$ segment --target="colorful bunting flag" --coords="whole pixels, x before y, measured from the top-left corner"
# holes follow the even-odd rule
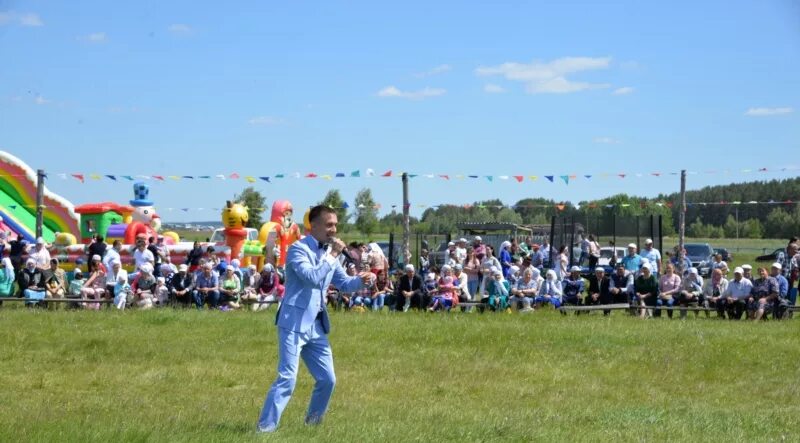
[[[115,181],[117,180],[115,176],[113,175],[107,175],[105,176],[111,180]]]
[[[72,174],[72,178],[73,177],[82,183],[84,183],[85,178],[83,174]]]
[[[391,177],[392,175],[392,170],[389,170],[387,171],[380,176],[384,177]]]
[[[560,177],[568,186],[570,177],[567,175],[564,175],[560,176]]]
[[[554,176],[545,176],[545,178],[551,182],[551,183],[554,182]]]

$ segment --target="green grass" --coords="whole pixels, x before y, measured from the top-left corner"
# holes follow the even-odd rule
[[[313,381],[302,366],[295,394],[286,411],[277,435],[257,437],[253,429],[266,392],[275,375],[276,355],[274,313],[170,311],[46,312],[3,308],[0,312],[3,334],[0,357],[0,441],[325,441],[348,442],[373,441],[735,441],[800,440],[796,419],[800,411],[800,365],[800,322],[728,322],[691,317],[686,321],[659,319],[642,321],[617,313],[608,319],[598,315],[563,317],[549,310],[527,316],[502,314],[407,315],[334,313],[332,337],[338,383],[329,414],[321,427],[305,427],[302,422]]]

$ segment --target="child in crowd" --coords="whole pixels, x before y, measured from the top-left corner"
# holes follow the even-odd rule
[[[154,301],[156,306],[163,306],[167,304],[169,296],[169,289],[166,284],[166,280],[163,276],[157,278],[157,282],[156,286],[154,290]]]
[[[73,273],[73,280],[69,284],[67,293],[66,297],[72,299],[78,299],[82,298],[82,289],[85,282],[82,272],[80,268],[76,267]],[[68,309],[78,309],[81,307],[80,303],[74,302],[70,302],[68,305]]]
[[[133,300],[133,292],[131,287],[129,284],[125,275],[120,275],[117,280],[114,287],[114,304],[116,308],[120,310],[124,310],[127,304]]]
[[[448,265],[442,266],[442,274],[437,283],[431,306],[429,307],[429,311],[435,311],[440,309],[444,309],[449,311],[452,306],[456,288],[452,274],[452,268]]]

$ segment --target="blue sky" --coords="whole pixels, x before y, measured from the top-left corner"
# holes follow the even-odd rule
[[[800,1],[670,2],[646,5],[641,2],[302,2],[239,2],[232,4],[185,2],[66,2],[0,1],[0,148],[51,174],[50,188],[77,204],[100,201],[126,202],[133,195],[129,182],[59,180],[55,173],[210,175],[235,173],[257,176],[296,172],[324,174],[365,170],[443,174],[520,175],[578,175],[569,185],[545,181],[413,179],[411,183],[412,204],[465,203],[497,197],[509,204],[527,196],[579,201],[625,192],[646,196],[678,190],[678,179],[647,176],[652,172],[730,170],[729,174],[691,174],[688,187],[797,175],[797,170],[742,174],[741,169],[796,167],[800,136]],[[400,179],[347,179],[329,181],[288,179],[256,184],[269,200],[288,199],[300,207],[318,202],[328,189],[338,188],[351,203],[360,187],[370,187],[384,212],[401,201]],[[152,183],[151,196],[160,208],[217,208],[247,184],[241,180]],[[166,221],[219,218],[213,211],[160,212]],[[599,173],[643,173],[644,177],[600,179]]]

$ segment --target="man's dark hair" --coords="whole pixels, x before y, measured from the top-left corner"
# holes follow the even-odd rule
[[[121,246],[122,244],[120,240],[114,240],[113,245],[113,247]]]
[[[103,236],[99,235],[96,238],[97,242],[103,242],[104,240]]]
[[[150,243],[154,243],[155,241],[155,237],[151,236],[150,238],[149,236],[148,242]]]
[[[324,214],[336,214],[336,211],[332,208],[326,205],[318,205],[311,208],[309,214],[309,222],[312,223]]]

